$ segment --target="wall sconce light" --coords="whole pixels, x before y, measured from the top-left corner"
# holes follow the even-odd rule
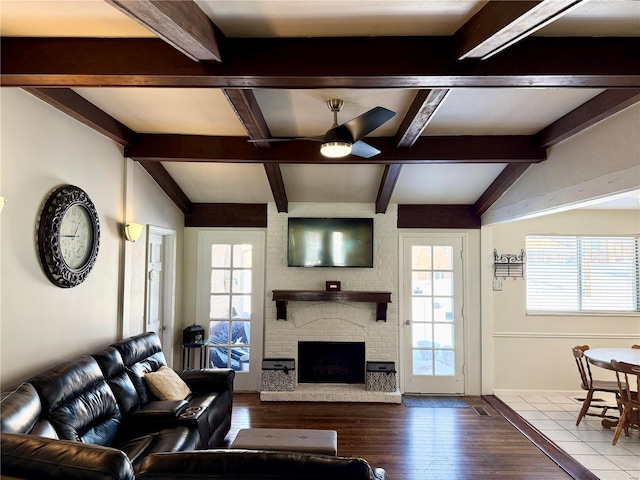
[[[129,241],[134,242],[138,240],[141,234],[144,227],[142,224],[132,223],[126,223],[124,226],[124,232],[126,240]]]
[[[4,205],[6,201],[5,197],[0,196],[0,213],[2,212]]]

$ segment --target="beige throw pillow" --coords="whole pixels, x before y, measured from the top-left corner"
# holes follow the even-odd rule
[[[188,386],[179,376],[175,371],[165,366],[161,366],[156,372],[150,372],[145,374],[144,378],[151,392],[160,400],[184,400],[191,392]]]

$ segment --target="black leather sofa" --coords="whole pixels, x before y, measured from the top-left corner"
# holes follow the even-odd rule
[[[151,453],[184,451],[220,447],[231,424],[234,371],[230,369],[187,370],[178,373],[193,392],[184,400],[162,401],[154,398],[144,381],[144,375],[167,365],[158,336],[152,332],[122,340],[99,352],[61,364],[33,377],[6,394],[0,404],[0,431],[3,435],[2,448],[12,446],[15,461],[19,444],[29,445],[32,436],[111,448],[123,453],[135,471],[142,460]],[[9,457],[2,452],[2,475],[6,475]],[[55,442],[48,442],[49,448],[62,448]],[[19,434],[10,438],[5,446],[5,434]],[[23,460],[30,463],[34,456],[30,453]]]
[[[0,479],[44,480],[227,479],[271,479],[278,478],[356,480],[382,480],[387,478],[385,470],[372,468],[361,459],[297,453],[215,449],[221,446],[231,424],[234,371],[229,369],[190,370],[177,372],[193,392],[184,400],[162,401],[155,399],[145,383],[144,374],[158,371],[166,363],[156,334],[142,334],[118,342],[97,353],[64,363],[35,376],[3,395],[0,405]]]

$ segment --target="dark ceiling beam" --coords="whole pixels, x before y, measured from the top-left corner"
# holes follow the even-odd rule
[[[141,165],[182,212],[187,215],[193,212],[194,205],[188,198],[181,189],[162,164],[158,162],[138,161]]]
[[[104,0],[155,34],[176,49],[194,61],[222,61],[220,43],[224,38],[223,34],[197,4],[191,1],[143,0]]]
[[[419,90],[414,99],[401,123],[396,134],[397,148],[410,148],[420,136],[433,116],[448,94],[450,89],[436,89],[434,90]]]
[[[276,143],[269,149],[257,149],[248,142],[246,137],[150,134],[140,134],[138,142],[124,151],[126,155],[137,160],[183,162],[312,164],[378,164],[467,163],[505,163],[518,162],[533,163],[543,161],[546,157],[546,150],[535,147],[532,136],[421,136],[410,149],[396,149],[394,137],[368,137],[367,142],[383,153],[367,159],[351,155],[341,158],[327,158],[321,155],[318,143],[300,140]]]
[[[249,89],[223,89],[222,91],[251,139],[271,138],[271,133],[253,91]],[[282,213],[288,211],[288,202],[280,165],[273,163],[264,165],[265,171],[278,211]],[[271,145],[267,142],[257,142],[253,144],[258,148],[270,148]]]
[[[449,92],[449,89],[437,89],[435,90],[419,90],[417,93],[399,127],[395,137],[397,148],[409,148],[416,142],[440,105]],[[402,168],[400,164],[386,165],[380,184],[376,201],[376,213],[386,213],[389,203]]]
[[[466,59],[486,59],[501,51],[526,37],[565,14],[586,0],[529,1],[523,0],[509,1],[503,0],[489,2],[458,30],[454,35],[456,43],[456,56],[459,60]]]
[[[117,86],[219,88],[415,88],[492,87],[550,87],[636,88],[640,85],[639,38],[560,38],[530,37],[484,62],[455,62],[452,37],[272,38],[236,38],[225,41],[225,63],[194,63],[160,39],[68,38],[33,38],[1,37],[0,42],[0,79],[2,86],[27,87],[102,87]],[[338,62],[326,52],[338,52],[349,62]],[[381,62],[380,57],[393,58],[393,62]]]
[[[386,213],[393,192],[402,168],[402,164],[386,164],[377,196],[375,208],[375,212],[383,214]]]
[[[617,113],[630,106],[640,102],[640,89],[614,89],[603,92],[575,109],[548,126],[536,134],[537,143],[540,147],[547,148],[552,146]]]
[[[135,143],[137,135],[135,132],[94,105],[72,90],[67,88],[25,88],[24,90],[55,108],[110,139],[120,145],[128,147]]]
[[[513,163],[506,166],[498,176],[474,204],[473,208],[475,215],[480,216],[489,209],[490,206],[498,200],[529,167],[531,163]]]

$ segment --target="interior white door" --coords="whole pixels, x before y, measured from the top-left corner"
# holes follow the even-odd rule
[[[241,391],[259,391],[260,385],[263,338],[264,306],[264,275],[265,239],[264,232],[249,231],[243,232],[201,231],[198,240],[198,296],[197,301],[198,323],[208,330],[208,348],[209,366],[231,368],[236,371],[234,389]]]
[[[163,295],[164,291],[163,284],[163,235],[150,233],[148,239],[147,280],[147,307],[146,332],[152,331],[157,333],[162,341],[164,328],[163,321]]]
[[[464,394],[463,273],[463,242],[461,237],[405,236],[402,241],[402,263],[403,335],[403,384],[405,393]]]

